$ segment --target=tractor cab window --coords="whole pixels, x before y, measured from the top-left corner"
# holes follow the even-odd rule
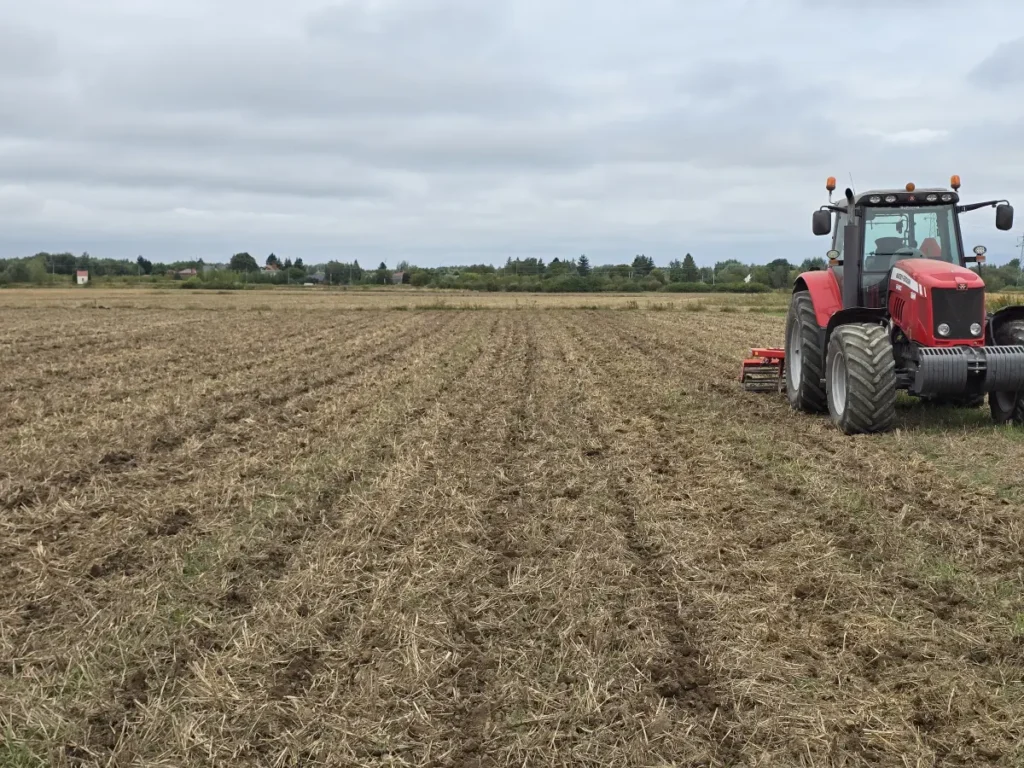
[[[912,258],[935,259],[957,264],[963,263],[955,227],[953,206],[931,206],[899,208],[864,208],[864,253],[862,281],[867,306],[884,306],[889,272],[897,261]]]
[[[962,256],[957,239],[952,206],[893,208],[865,208],[864,250],[864,272],[887,272],[897,260],[909,258],[925,258],[936,259],[958,264],[962,264]]]

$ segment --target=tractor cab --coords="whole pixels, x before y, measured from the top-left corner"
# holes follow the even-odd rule
[[[863,248],[860,284],[860,293],[865,307],[881,308],[887,305],[890,272],[900,260],[921,258],[932,259],[959,266],[966,266],[956,210],[957,194],[941,189],[920,190],[879,190],[866,192],[856,197],[853,203],[859,211],[860,242]],[[840,286],[843,281],[842,261],[845,242],[845,229],[850,217],[845,210],[837,216],[833,234],[832,269]]]
[[[886,307],[891,276],[899,262],[911,259],[928,259],[944,262],[953,272],[985,259],[982,255],[965,256],[960,231],[959,214],[987,206],[996,207],[996,227],[1001,230],[1012,228],[1013,208],[1005,201],[990,201],[968,205],[959,205],[959,177],[953,175],[950,188],[918,189],[911,182],[903,189],[873,190],[857,195],[847,188],[845,204],[831,201],[836,179],[829,177],[826,187],[831,202],[814,213],[813,230],[816,235],[833,234],[833,248],[828,252],[830,269],[840,289],[842,308],[882,309]]]

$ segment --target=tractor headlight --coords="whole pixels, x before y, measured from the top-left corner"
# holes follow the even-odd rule
[[[949,336],[950,332],[950,327],[947,323],[942,323],[937,326],[937,331],[939,335],[944,337]]]
[[[870,197],[869,201],[873,204],[879,204],[881,201],[881,196],[876,195],[871,197]]]
[[[936,202],[938,199],[938,195],[934,194],[929,194],[926,198],[927,203],[928,202]]]
[[[973,336],[980,336],[982,333],[982,326],[978,323],[973,323],[970,327],[970,331]]]
[[[949,202],[953,200],[953,196],[954,195],[946,193],[948,194],[943,194],[941,199],[945,202]]]
[[[889,195],[885,197],[885,202],[888,203],[894,203],[897,201],[897,197],[894,195]]]

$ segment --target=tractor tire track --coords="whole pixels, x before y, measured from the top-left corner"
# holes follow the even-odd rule
[[[847,470],[878,482],[879,468],[856,442],[823,431],[827,426],[805,423],[809,417],[790,413],[783,405],[760,405],[770,411],[782,410],[784,421],[805,422],[800,444],[787,441],[786,460],[805,462],[818,478],[825,478],[825,486],[817,489],[820,512],[800,518],[811,524],[809,532],[844,555],[842,580],[849,585],[863,583],[891,603],[890,614],[906,623],[882,647],[860,630],[851,616],[845,623],[826,617],[819,620],[812,611],[815,599],[826,598],[837,586],[809,580],[797,584],[794,594],[801,621],[815,621],[825,637],[825,647],[847,658],[839,662],[846,675],[857,676],[869,690],[885,690],[888,677],[922,656],[913,637],[929,637],[932,658],[947,658],[951,664],[966,657],[1001,658],[1020,669],[1021,657],[998,643],[979,646],[953,632],[936,635],[931,629],[932,621],[955,619],[960,626],[983,625],[980,617],[970,621],[963,596],[949,591],[930,592],[900,568],[896,550],[905,538],[906,499],[921,498],[912,479],[894,472],[895,467],[881,468],[886,488],[863,513],[851,519],[846,506],[849,492],[841,477],[822,472],[821,459],[842,450]],[[763,507],[774,508],[785,514],[806,491],[786,478],[771,480],[779,471],[762,448],[771,445],[770,432],[787,430],[752,418],[747,439],[726,435],[716,446],[716,472],[740,476],[748,473],[767,479],[760,484],[759,501]],[[733,558],[770,557],[775,546],[787,544],[793,535],[777,524],[766,525],[736,506],[723,509],[719,524],[732,529],[719,551]],[[926,685],[912,720],[919,724],[917,737],[938,758],[978,760],[989,748],[984,745],[972,747],[957,738],[957,716],[934,716],[935,706],[926,702],[931,693]],[[707,430],[720,430],[749,406],[736,384],[727,392],[717,385],[714,406],[700,415]],[[657,361],[647,360],[648,350],[641,349],[629,364],[635,370],[649,370],[653,379],[670,375],[682,379],[688,366],[672,356]],[[677,439],[671,428],[671,405],[651,399],[645,416],[659,435],[659,444],[672,445]],[[707,382],[697,384],[698,393],[715,385],[714,376],[724,377],[732,361],[721,359],[706,370]],[[810,669],[820,667],[820,652],[808,648]],[[851,738],[866,749],[870,741],[859,728]],[[949,482],[936,475],[934,485],[943,486]],[[665,454],[654,448],[653,458]],[[891,526],[882,521],[901,520]],[[949,698],[944,691],[935,698]],[[881,529],[869,520],[882,522]]]
[[[255,604],[271,594],[304,543],[317,541],[317,529],[330,531],[335,522],[328,512],[345,490],[343,486],[312,491],[306,502],[296,500],[298,516],[282,518],[274,523],[273,538],[252,554],[244,554],[226,564],[226,592],[208,605],[216,618],[217,632],[202,629],[203,625],[187,630],[169,644],[158,644],[145,650],[143,659],[135,662],[130,676],[144,681],[145,690],[153,691],[156,684],[162,697],[174,697],[190,685],[197,671],[205,668],[215,656],[231,647],[235,627],[242,626],[251,615]],[[106,722],[113,730],[122,732],[123,736],[109,745],[108,752],[113,759],[143,724],[133,707],[111,706],[90,715],[93,720]],[[349,462],[358,463],[358,457],[373,455],[380,446],[414,428],[424,417],[427,409],[420,407],[407,414],[393,414],[389,419],[402,422],[403,431],[378,433],[368,442],[355,445],[355,454],[349,454]],[[434,388],[425,389],[416,396],[424,403],[432,401],[450,389],[468,367],[475,364],[473,350],[460,350],[455,363]],[[432,365],[443,363],[443,359],[422,356],[437,336],[428,334],[420,343],[407,346],[408,354]],[[391,392],[395,394],[415,380],[415,369],[402,373]],[[357,419],[345,424],[346,431],[359,433]],[[167,530],[172,536],[182,529],[172,525]],[[202,538],[192,538],[193,546],[201,546]],[[82,744],[72,744],[68,748],[81,749]],[[380,471],[386,471],[387,465],[380,465]],[[455,332],[446,325],[443,331]],[[365,386],[372,386],[372,378]]]
[[[628,345],[637,351],[638,360],[625,360],[620,349],[611,352],[616,362],[608,360],[609,348],[593,343],[593,326],[586,328],[570,323],[567,329],[572,337],[572,345],[586,354],[565,362],[577,378],[589,382],[586,390],[610,393],[610,411],[599,415],[593,402],[585,402],[588,422],[600,445],[593,450],[597,461],[606,468],[599,473],[607,478],[610,506],[630,556],[632,572],[651,595],[666,645],[665,653],[648,667],[654,693],[706,725],[707,757],[716,765],[733,765],[741,763],[744,743],[741,724],[730,720],[737,705],[713,671],[712,653],[705,645],[702,627],[714,619],[694,596],[686,595],[685,586],[674,582],[673,570],[662,565],[671,557],[637,519],[645,507],[640,487],[649,468],[637,462],[657,451],[650,442],[637,437],[630,421],[632,414],[649,417],[658,410],[654,398],[622,398],[613,382],[621,379],[620,367],[635,371],[640,360],[649,360],[650,346],[639,341]],[[662,468],[656,463],[655,472]]]

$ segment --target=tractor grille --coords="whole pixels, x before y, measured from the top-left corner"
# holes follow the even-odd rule
[[[963,290],[951,289],[931,289],[933,317],[933,328],[936,338],[963,339],[977,338],[970,333],[970,326],[974,323],[984,324],[985,312],[984,288]],[[942,322],[950,326],[950,334],[946,337],[939,336],[937,329]]]

